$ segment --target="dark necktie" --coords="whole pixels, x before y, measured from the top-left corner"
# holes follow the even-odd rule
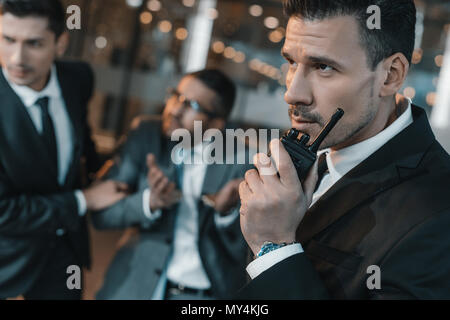
[[[183,187],[184,169],[184,164],[182,163],[178,165],[175,165],[175,172],[176,174],[175,181],[177,189],[181,191]]]
[[[57,168],[58,166],[57,145],[55,131],[52,119],[49,113],[48,107],[49,103],[49,97],[42,97],[36,101],[36,105],[37,105],[41,108],[42,122],[42,137],[45,145],[46,145],[48,153],[54,167]]]
[[[326,158],[327,153],[325,151],[324,153],[320,155],[318,165],[318,176],[319,178],[315,188],[315,192],[317,191],[323,178],[325,175],[325,174],[329,172],[328,169]]]

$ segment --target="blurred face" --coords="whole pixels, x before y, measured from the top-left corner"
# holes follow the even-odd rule
[[[177,88],[177,94],[173,94],[167,101],[163,114],[163,131],[169,138],[175,129],[186,129],[193,134],[194,132],[194,121],[202,121],[203,131],[217,126],[214,120],[203,112],[199,112],[188,106],[182,102],[188,100],[195,101],[205,110],[211,112],[215,112],[214,105],[217,94],[205,85],[199,80],[191,76],[187,76],[182,79]]]
[[[33,16],[20,18],[8,13],[0,17],[1,36],[0,45],[0,56],[3,67],[7,69],[9,80],[18,85],[27,86],[37,91],[41,90],[45,87],[51,67],[57,55],[61,55],[65,49],[66,39],[62,36],[56,41],[54,33],[48,29],[48,19],[46,18]]]
[[[346,111],[344,116],[322,145],[321,148],[333,147],[337,149],[362,141],[374,135],[379,128],[380,121],[384,121],[380,112],[380,80],[383,75],[381,67],[372,72],[368,66],[366,51],[360,44],[360,37],[356,20],[351,16],[327,19],[320,21],[308,21],[295,17],[290,18],[287,29],[286,40],[282,53],[290,65],[287,77],[287,91],[285,95],[285,100],[290,106],[290,116],[293,127],[309,135],[314,139],[339,107]]]

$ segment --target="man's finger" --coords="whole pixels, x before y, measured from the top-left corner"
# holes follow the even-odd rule
[[[277,175],[277,171],[271,160],[266,154],[261,153],[255,155],[253,160],[254,164],[257,168],[259,173],[259,175],[264,184],[271,183],[275,183],[279,181],[279,179]]]
[[[155,176],[152,180],[151,178],[150,185],[151,189],[157,192],[158,188],[163,181],[165,177],[165,176],[161,174],[162,175]]]
[[[176,185],[173,183],[169,181],[169,182],[166,187],[162,190],[162,193],[166,194],[170,194],[171,193],[176,189]]]
[[[159,194],[163,193],[163,191],[168,185],[170,183],[167,177],[163,177],[159,183],[155,186],[155,192],[159,193]]]
[[[281,141],[277,139],[271,141],[270,146],[271,153],[275,163],[277,169],[280,176],[280,180],[283,185],[287,187],[301,188],[301,184],[298,177],[297,172],[292,161],[290,156],[284,147]]]
[[[125,182],[120,182],[116,181],[116,189],[117,191],[126,193],[129,192],[129,188],[128,184],[124,183]]]
[[[318,160],[317,160],[314,165],[311,169],[303,185],[303,189],[308,200],[308,203],[311,203],[315,188],[318,182]]]
[[[252,196],[252,192],[248,185],[246,181],[243,181],[239,186],[239,195],[242,203],[245,203],[247,199],[248,199]]]
[[[245,175],[245,182],[246,180],[248,188],[254,193],[262,193],[263,191],[263,183],[261,179],[257,170],[256,169],[252,169],[252,170],[247,171]]]
[[[154,167],[156,163],[156,160],[154,155],[152,154],[148,154],[147,157],[147,167],[150,169]]]

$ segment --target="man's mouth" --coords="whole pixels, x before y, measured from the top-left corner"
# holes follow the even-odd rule
[[[27,75],[31,70],[30,68],[14,67],[10,68],[9,67],[8,71],[10,74],[16,77],[23,77]]]

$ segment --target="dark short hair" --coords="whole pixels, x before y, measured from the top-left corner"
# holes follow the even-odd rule
[[[192,76],[199,80],[209,88],[213,90],[217,95],[217,100],[216,113],[220,116],[228,119],[231,114],[235,102],[236,96],[236,87],[234,83],[226,74],[221,71],[217,69],[205,69],[200,71],[188,74],[187,76]]]
[[[3,15],[9,13],[15,16],[23,18],[24,17],[32,16],[48,18],[49,25],[48,27],[55,35],[57,39],[65,31],[65,12],[62,3],[58,0],[2,0],[0,7],[0,14]]]
[[[308,20],[321,20],[334,17],[347,15],[355,17],[359,26],[361,46],[366,50],[370,69],[374,70],[380,62],[396,53],[402,53],[411,65],[412,55],[414,50],[415,40],[416,8],[413,0],[284,0],[284,9],[287,16],[290,17],[296,16]],[[367,12],[368,7],[374,5],[380,7],[381,21],[381,29],[374,29],[372,30],[367,27],[367,19],[371,16]]]

